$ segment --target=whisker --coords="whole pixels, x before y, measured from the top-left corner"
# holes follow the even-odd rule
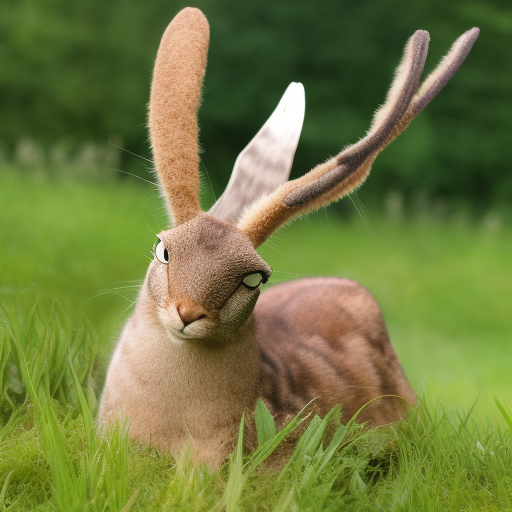
[[[273,233],[267,240],[268,243],[269,241],[271,245],[278,245],[282,243],[283,241],[282,235],[281,237],[279,233]]]
[[[135,302],[132,302],[132,303],[128,305],[118,317],[119,318],[120,318],[124,317],[127,311],[135,305]]]
[[[274,251],[281,255],[281,256],[286,257],[286,253],[285,253],[277,248],[277,246],[272,244],[269,244],[269,247]]]
[[[115,286],[113,287],[126,285],[131,286],[136,286],[141,284],[141,280],[139,279],[133,279],[131,280],[127,280],[119,281],[108,283],[107,282],[108,286]]]
[[[361,219],[366,230],[368,235],[373,242],[376,243],[376,240],[372,230],[371,229],[371,225],[368,219],[360,209],[351,194],[351,195],[348,196],[356,209]],[[361,202],[357,195],[353,195]]]
[[[91,296],[85,299],[83,299],[83,302],[111,294],[114,295],[121,297],[132,304],[135,304],[135,301],[127,297],[118,291],[114,290],[107,290]]]
[[[277,273],[282,274],[293,276],[302,277],[307,277],[307,274],[303,274],[299,273],[288,272],[276,270],[274,270],[273,273]]]
[[[122,286],[109,288],[104,290],[104,292],[120,290],[124,290],[135,289],[139,288],[140,284],[141,283],[137,284]]]
[[[163,230],[158,220],[154,214],[152,210],[147,203],[146,206],[154,220],[158,227],[159,231],[163,231]]]
[[[135,253],[143,256],[149,260],[150,262],[153,258],[154,257],[147,254],[142,252],[135,249],[130,248],[129,250]]]
[[[129,172],[118,169],[113,168],[109,168],[112,170],[116,172],[118,172],[134,177],[150,184],[154,186],[158,187],[158,184],[156,183]]]
[[[268,247],[272,249],[279,254],[283,256],[287,255],[281,251],[280,250],[282,242],[282,238],[274,233],[271,237],[266,240],[265,243]]]
[[[208,179],[212,194],[214,198],[215,203],[217,200],[216,196],[211,179],[204,163],[201,160],[201,165],[205,172]]]
[[[118,247],[128,241],[147,235],[147,232],[141,232],[139,233],[134,235],[120,240],[114,241],[104,245],[96,246],[96,247],[91,249],[91,250],[96,251],[106,249],[104,248]]]
[[[356,198],[358,202],[365,212],[366,212],[372,215],[373,217],[373,212],[367,207],[366,206],[361,199],[358,194],[358,190],[354,191],[352,195]]]
[[[126,296],[119,292],[113,291],[114,292],[110,292],[114,295],[116,295],[124,299],[130,303],[131,305],[135,304],[135,301],[132,299]]]
[[[139,158],[143,160],[152,164],[153,164],[152,160],[149,159],[135,153],[117,145],[110,141],[107,142],[112,146],[115,147],[120,150],[130,154]]]
[[[146,235],[146,232],[142,232],[138,234],[137,234],[122,240],[123,241],[117,242],[119,243],[123,243],[131,240],[137,238],[141,237]]]
[[[327,222],[330,227],[330,222],[328,214],[328,211],[326,206],[323,207],[323,208]]]

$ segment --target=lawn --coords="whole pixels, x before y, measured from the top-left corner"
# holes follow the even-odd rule
[[[362,431],[356,426],[336,427],[336,416],[312,422],[286,466],[272,476],[264,461],[285,433],[274,433],[264,410],[260,410],[260,449],[248,458],[237,452],[218,474],[194,467],[185,458],[177,463],[170,456],[128,442],[123,427],[105,437],[92,428],[95,406],[112,346],[135,298],[146,268],[156,233],[167,225],[156,187],[131,179],[65,177],[5,168],[0,171],[0,399],[0,510],[338,510],[343,507],[349,510],[503,510],[512,508],[512,455],[510,449],[512,386],[510,379],[512,308],[512,230],[497,213],[476,219],[462,211],[448,216],[430,211],[427,205],[409,213],[368,211],[342,218],[328,210],[301,220],[282,231],[261,248],[261,254],[274,269],[273,283],[304,276],[329,275],[350,277],[363,283],[380,301],[395,346],[407,375],[424,402],[404,425],[381,431]]]

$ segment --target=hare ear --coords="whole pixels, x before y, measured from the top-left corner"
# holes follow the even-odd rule
[[[154,70],[149,108],[149,127],[155,164],[161,186],[175,226],[183,224],[201,212],[199,204],[198,139],[197,110],[200,102],[202,81],[205,71],[209,39],[209,25],[202,12],[194,8],[185,8],[174,18],[163,35],[158,51]]]
[[[244,209],[261,197],[272,192],[288,179],[302,128],[305,110],[305,99],[304,88],[301,83],[290,83],[277,107],[264,125],[237,158],[230,180],[223,194],[210,210],[211,214],[221,220],[236,224]]]

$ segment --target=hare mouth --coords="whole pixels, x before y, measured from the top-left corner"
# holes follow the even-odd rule
[[[161,307],[158,308],[158,312],[159,320],[169,336],[179,342],[188,341],[196,339],[204,339],[209,337],[212,333],[212,325],[206,318],[202,318],[185,325],[178,314],[173,303],[165,308]]]
[[[184,329],[179,329],[168,325],[164,325],[164,327],[167,333],[172,340],[180,343],[186,341],[192,340],[194,337],[184,332]]]
[[[162,324],[169,337],[174,340],[180,343],[186,341],[200,340],[208,338],[211,334],[211,330],[205,325],[193,325],[196,323],[189,324],[185,326],[181,325],[174,325],[169,322],[163,321]]]
[[[196,326],[188,325],[182,328],[178,328],[167,324],[168,325],[164,325],[167,332],[171,338],[175,338],[181,341],[185,341],[197,339],[202,339],[208,337],[208,333],[205,328],[199,330],[194,328]]]

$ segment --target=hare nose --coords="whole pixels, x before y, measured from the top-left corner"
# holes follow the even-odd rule
[[[206,310],[201,306],[197,304],[184,302],[179,304],[177,308],[178,313],[185,327],[186,326],[202,318],[206,318]]]

